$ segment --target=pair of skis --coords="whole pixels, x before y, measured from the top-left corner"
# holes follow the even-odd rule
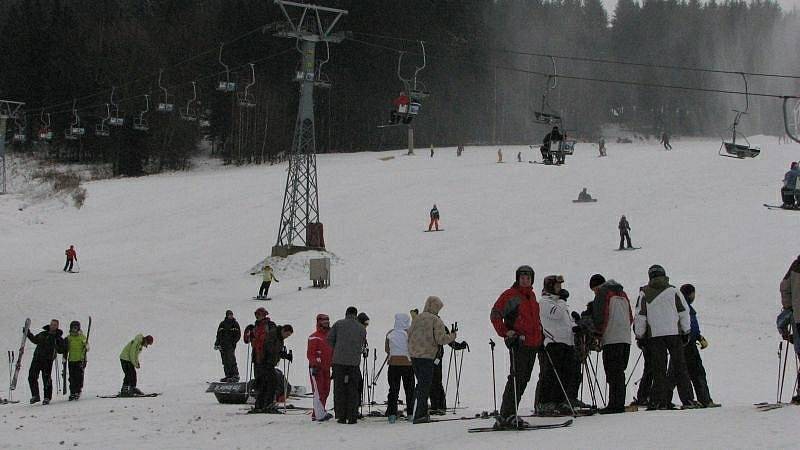
[[[573,422],[573,418],[563,422],[548,424],[525,425],[518,427],[505,427],[501,428],[489,427],[480,427],[467,429],[469,433],[491,432],[498,431],[527,431],[547,429],[565,428],[571,426]]]

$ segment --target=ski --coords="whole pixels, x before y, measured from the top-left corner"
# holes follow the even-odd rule
[[[269,301],[273,299],[271,297],[255,296],[257,297],[252,297],[252,300],[265,301]]]
[[[493,419],[497,416],[488,414],[477,414],[474,416],[468,416],[454,417],[438,419],[429,419],[429,423],[441,422],[458,421],[472,420],[487,419]]]
[[[626,248],[620,249],[618,248],[613,250],[616,251],[628,251],[641,249],[643,247],[629,247],[631,248]]]
[[[523,427],[515,428],[505,428],[483,427],[473,428],[467,429],[469,433],[489,432],[498,431],[527,431],[534,430],[551,429],[569,427],[573,423],[572,419],[559,423],[552,424],[532,425],[528,425]]]
[[[789,208],[785,208],[779,205],[772,205],[764,203],[763,206],[771,210],[777,210],[796,211],[800,211],[800,209]]]
[[[787,403],[781,403],[783,402],[776,403],[760,402],[762,403],[758,403],[754,404],[758,411],[763,412],[781,408],[788,405]]]
[[[436,230],[424,230],[424,232],[435,232],[444,231],[444,229],[440,229]]]
[[[149,393],[147,394],[122,396],[118,394],[110,395],[97,395],[97,398],[152,398],[161,395],[161,393]]]
[[[66,395],[67,393],[67,372],[68,368],[67,363],[67,357],[64,355],[62,355],[62,371],[61,375],[62,379],[62,395]]]
[[[11,392],[16,389],[18,377],[21,367],[22,358],[24,353],[25,346],[30,327],[31,319],[27,318],[24,325],[23,332],[22,340],[19,349],[18,353],[15,367],[12,379],[9,388]]]

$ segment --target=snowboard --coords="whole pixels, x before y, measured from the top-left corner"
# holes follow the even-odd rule
[[[252,297],[252,300],[265,301],[269,301],[273,299],[271,297],[255,296],[256,297]]]
[[[23,330],[23,334],[17,357],[16,364],[14,370],[13,376],[10,383],[9,390],[12,391],[16,389],[18,377],[21,367],[22,358],[24,353],[25,345],[27,341],[27,335],[29,331],[30,327],[31,319],[27,318],[24,325]]]
[[[597,202],[597,199],[593,199],[589,200],[572,200],[573,203],[592,203]]]
[[[97,398],[152,398],[161,395],[161,393],[149,393],[147,394],[138,395],[122,396],[118,394],[110,395],[97,395]]]
[[[632,248],[627,248],[620,249],[618,248],[613,250],[618,251],[628,251],[641,249],[643,247],[630,247]]]
[[[800,211],[800,209],[798,209],[784,208],[779,205],[772,205],[764,203],[763,206],[771,210],[776,210],[795,211]]]
[[[553,163],[546,163],[542,161],[529,161],[529,163],[544,165],[551,166],[562,166],[566,164],[564,163],[559,164]]]
[[[442,229],[434,230],[424,230],[424,232],[433,232],[444,231],[443,227]]]

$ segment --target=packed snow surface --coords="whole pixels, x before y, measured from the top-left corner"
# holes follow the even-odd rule
[[[406,157],[405,151],[326,155],[318,157],[321,219],[333,261],[331,287],[321,290],[310,288],[306,254],[273,264],[280,283],[273,283],[268,304],[252,300],[261,281],[248,273],[264,261],[276,239],[287,166],[209,167],[188,172],[86,183],[88,197],[80,211],[58,200],[28,204],[21,194],[0,195],[0,299],[0,341],[6,349],[17,349],[24,318],[31,317],[35,330],[57,317],[65,329],[70,320],[93,318],[84,397],[76,403],[58,394],[50,406],[28,405],[27,371],[33,348],[29,343],[15,397],[20,404],[0,406],[0,448],[361,448],[792,448],[800,438],[797,407],[757,413],[751,403],[775,400],[779,342],[773,323],[780,304],[778,282],[797,253],[798,212],[767,210],[762,203],[779,204],[778,188],[791,160],[800,159],[798,145],[778,145],[774,137],[755,138],[763,153],[753,161],[717,157],[718,141],[675,141],[673,152],[654,144],[608,144],[608,158],[598,158],[596,145],[581,144],[562,168],[527,163],[541,157],[526,147],[503,147],[506,163],[496,164],[496,147],[468,147],[460,159],[450,147]],[[673,284],[693,283],[697,289],[696,310],[710,347],[702,352],[714,400],[725,405],[719,409],[646,412],[578,418],[571,428],[520,433],[467,434],[468,426],[490,426],[491,420],[415,425],[372,418],[352,426],[312,423],[308,415],[244,415],[242,405],[220,405],[205,390],[207,381],[223,377],[218,353],[212,350],[216,329],[228,307],[234,311],[242,327],[253,320],[253,309],[263,305],[278,324],[292,323],[297,333],[286,341],[296,356],[290,381],[307,386],[305,348],[319,311],[340,319],[350,304],[372,317],[367,336],[383,361],[383,340],[395,313],[421,307],[429,294],[441,297],[446,305],[440,314],[445,323],[459,322],[459,338],[469,341],[460,393],[465,415],[493,409],[489,337],[499,342],[488,320],[491,304],[512,282],[516,266],[529,263],[536,271],[536,291],[547,274],[564,274],[573,310],[581,310],[589,299],[588,278],[597,271],[622,283],[632,298],[647,279],[648,266],[663,264]],[[142,352],[139,388],[164,395],[146,399],[99,399],[95,395],[116,393],[121,385],[120,350],[137,333],[153,334],[156,343]],[[627,215],[636,252],[618,252],[617,221]],[[63,253],[70,244],[76,245],[81,273],[62,273]],[[509,360],[502,344],[496,351],[497,393],[501,393]],[[426,234],[428,211],[436,203],[444,232]],[[600,201],[590,204],[571,203],[583,186]],[[790,358],[784,400],[792,388],[795,363]],[[384,372],[377,385],[377,399],[383,400],[388,390]],[[524,413],[533,408],[531,386],[520,404]],[[630,401],[642,368],[640,363],[627,390]],[[245,373],[245,346],[237,347],[240,372]],[[454,381],[451,376],[447,402],[454,400]],[[634,346],[628,368],[629,373],[639,353]],[[532,419],[535,424],[557,419]]]

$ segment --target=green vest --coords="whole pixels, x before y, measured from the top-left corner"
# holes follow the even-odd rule
[[[127,344],[122,351],[120,355],[120,360],[129,361],[134,367],[139,368],[139,356],[142,350],[142,346],[143,334],[137,334],[136,337]]]
[[[69,334],[66,339],[67,343],[68,361],[71,362],[75,362],[84,361],[86,358],[86,354],[88,350],[88,345],[86,336],[80,332],[77,335]]]

